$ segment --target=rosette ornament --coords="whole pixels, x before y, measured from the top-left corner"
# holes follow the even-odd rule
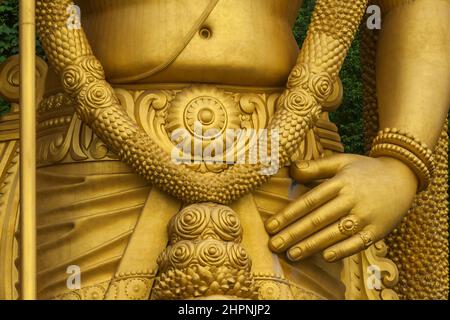
[[[158,260],[159,274],[152,292],[152,299],[182,299],[201,298],[213,296],[220,296],[243,299],[252,299],[258,297],[257,290],[251,271],[251,261],[245,249],[241,246],[242,228],[237,214],[228,207],[211,203],[189,205],[172,218],[168,228],[169,236],[169,245],[160,255]]]

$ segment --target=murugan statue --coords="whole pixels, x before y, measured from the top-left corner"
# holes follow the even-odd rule
[[[48,60],[37,63],[37,273],[38,299],[55,299],[448,299],[447,125],[446,120],[450,99],[450,0],[317,0],[305,42],[299,49],[291,31],[303,0],[77,0],[36,0],[37,31]],[[18,260],[20,256],[18,240],[19,184],[18,86],[17,57],[12,57],[0,66],[0,93],[12,103],[12,111],[0,118],[0,299],[20,298]],[[337,128],[328,118],[342,103],[343,89],[339,74],[349,48],[361,25],[367,156],[345,154]],[[378,5],[383,15],[381,30],[368,30],[363,20],[368,4]],[[81,271],[81,287],[67,286],[68,268],[75,266]],[[80,8],[81,21],[72,21],[75,8]],[[271,156],[267,159],[260,158],[261,150]]]

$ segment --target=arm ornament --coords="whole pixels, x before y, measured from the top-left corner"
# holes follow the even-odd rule
[[[386,156],[395,158],[403,162],[413,170],[419,180],[419,191],[422,191],[426,189],[430,183],[431,177],[435,167],[435,163],[432,150],[419,140],[413,136],[400,130],[389,128],[379,132],[378,136],[374,140],[372,149],[370,153],[370,157],[381,157]]]

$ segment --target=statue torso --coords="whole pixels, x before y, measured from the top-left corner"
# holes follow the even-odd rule
[[[220,0],[209,16],[186,43],[186,37],[211,0],[80,0],[83,25],[95,53],[105,68],[108,80],[114,84],[121,105],[143,130],[170,153],[174,147],[168,135],[173,129],[189,128],[189,121],[204,109],[204,101],[213,105],[214,118],[227,120],[212,122],[216,129],[265,129],[275,111],[277,100],[297,59],[299,49],[291,31],[302,0]],[[49,91],[39,111],[41,123],[38,130],[38,190],[42,205],[38,208],[39,244],[39,295],[43,298],[89,299],[94,298],[115,298],[130,294],[129,286],[144,283],[144,287],[132,293],[133,297],[146,297],[158,272],[157,259],[167,245],[167,221],[163,217],[177,214],[165,209],[174,199],[167,199],[120,161],[98,137],[74,113],[73,102]],[[292,265],[282,258],[272,254],[267,245],[269,238],[262,221],[286,206],[292,198],[309,190],[303,186],[294,187],[285,167],[272,181],[244,199],[233,204],[233,209],[242,219],[243,244],[252,260],[252,271],[257,282],[262,287],[261,296],[266,299],[280,299],[343,298],[344,288],[339,278],[340,267],[319,266],[321,260]],[[323,147],[327,150],[342,149],[336,127],[330,123],[324,113],[319,134],[310,134],[298,153],[314,158],[320,151],[317,141],[324,135]],[[128,250],[142,258],[145,268],[133,263],[130,267],[135,274],[117,288],[109,284],[124,262]],[[83,289],[67,292],[65,268],[68,263],[80,267],[83,273]],[[140,220],[145,210],[149,210],[153,223],[143,224],[149,241],[139,241],[139,249],[128,249]],[[165,69],[151,76],[141,75],[164,63],[180,47],[182,52]],[[224,168],[203,165],[192,170],[218,172]],[[145,209],[146,203],[151,203],[162,212]],[[312,273],[325,269],[318,278]],[[202,103],[192,105],[200,96]],[[155,230],[148,232],[147,228],[155,225]],[[326,286],[322,283],[326,273]]]
[[[297,58],[298,47],[292,33],[292,28],[303,0],[221,0],[201,25],[200,32],[196,31],[190,40],[187,36],[208,6],[211,0],[132,0],[122,1],[118,0],[96,1],[79,0],[84,28],[97,56],[103,64],[111,82],[132,83],[190,83],[194,82],[217,83],[229,85],[264,86],[283,86],[289,73]],[[181,46],[180,54],[166,69],[149,77],[144,74],[167,61]]]

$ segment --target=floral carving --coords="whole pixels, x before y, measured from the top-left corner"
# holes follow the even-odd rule
[[[79,60],[79,64],[83,69],[87,71],[93,76],[97,79],[101,80],[104,79],[105,75],[103,67],[99,61],[99,60],[92,56],[86,56],[88,57],[83,57]]]
[[[319,103],[320,103],[326,100],[331,94],[333,90],[333,83],[331,78],[327,73],[321,72],[323,73],[316,74],[312,74],[310,79],[309,82],[309,88],[315,95]]]
[[[311,113],[313,109],[315,109],[317,105],[316,101],[311,96],[307,94],[307,92],[301,89],[294,89],[296,90],[287,91],[284,96],[282,102],[283,100],[283,107],[288,110],[299,116],[304,116]]]
[[[183,210],[172,220],[173,232],[183,239],[188,239],[188,240],[196,238],[202,234],[206,228],[209,222],[209,213],[203,208],[198,207],[194,208],[187,208]]]
[[[184,268],[188,266],[193,256],[194,247],[192,243],[188,241],[180,241],[170,248],[168,252],[168,258],[170,262],[172,267],[177,268]]]
[[[214,240],[241,242],[242,236],[242,227],[238,217],[235,212],[228,207],[219,205],[212,203],[205,203],[205,204],[194,206],[189,206],[184,209],[177,215],[173,217],[169,225],[169,229],[170,239],[172,244],[182,240],[192,240],[196,239],[201,240],[216,239]]]
[[[93,109],[100,108],[112,103],[114,99],[108,87],[104,83],[100,82],[95,82],[91,84],[86,88],[85,98],[86,104]]]
[[[227,252],[228,250],[229,259],[232,265],[238,268],[245,268],[250,263],[250,259],[245,249],[241,246],[233,243],[229,243],[228,245]]]
[[[62,75],[62,83],[65,88],[73,94],[79,91],[85,85],[86,79],[86,74],[82,67],[81,67],[77,65],[68,65],[70,66],[66,67]]]
[[[214,227],[215,233],[219,235],[222,240],[229,241],[233,241],[240,238],[240,236],[242,233],[242,227],[238,218],[234,212],[228,208],[224,207],[220,207],[211,212],[211,216]]]
[[[295,66],[292,70],[288,80],[288,84],[287,86],[289,89],[294,88],[304,87],[308,82],[308,76],[309,72],[307,68],[304,64],[300,64]]]
[[[221,295],[245,298],[256,298],[258,290],[251,273],[251,261],[246,251],[240,244],[242,237],[242,228],[238,217],[234,211],[227,207],[211,203],[190,205],[178,213],[171,221],[169,228],[170,245],[161,253],[158,259],[159,273],[153,291],[153,299],[186,299],[204,296]]]
[[[219,266],[224,263],[227,256],[227,251],[225,246],[223,242],[216,240],[206,240],[199,243],[197,247],[197,258],[202,266]]]

